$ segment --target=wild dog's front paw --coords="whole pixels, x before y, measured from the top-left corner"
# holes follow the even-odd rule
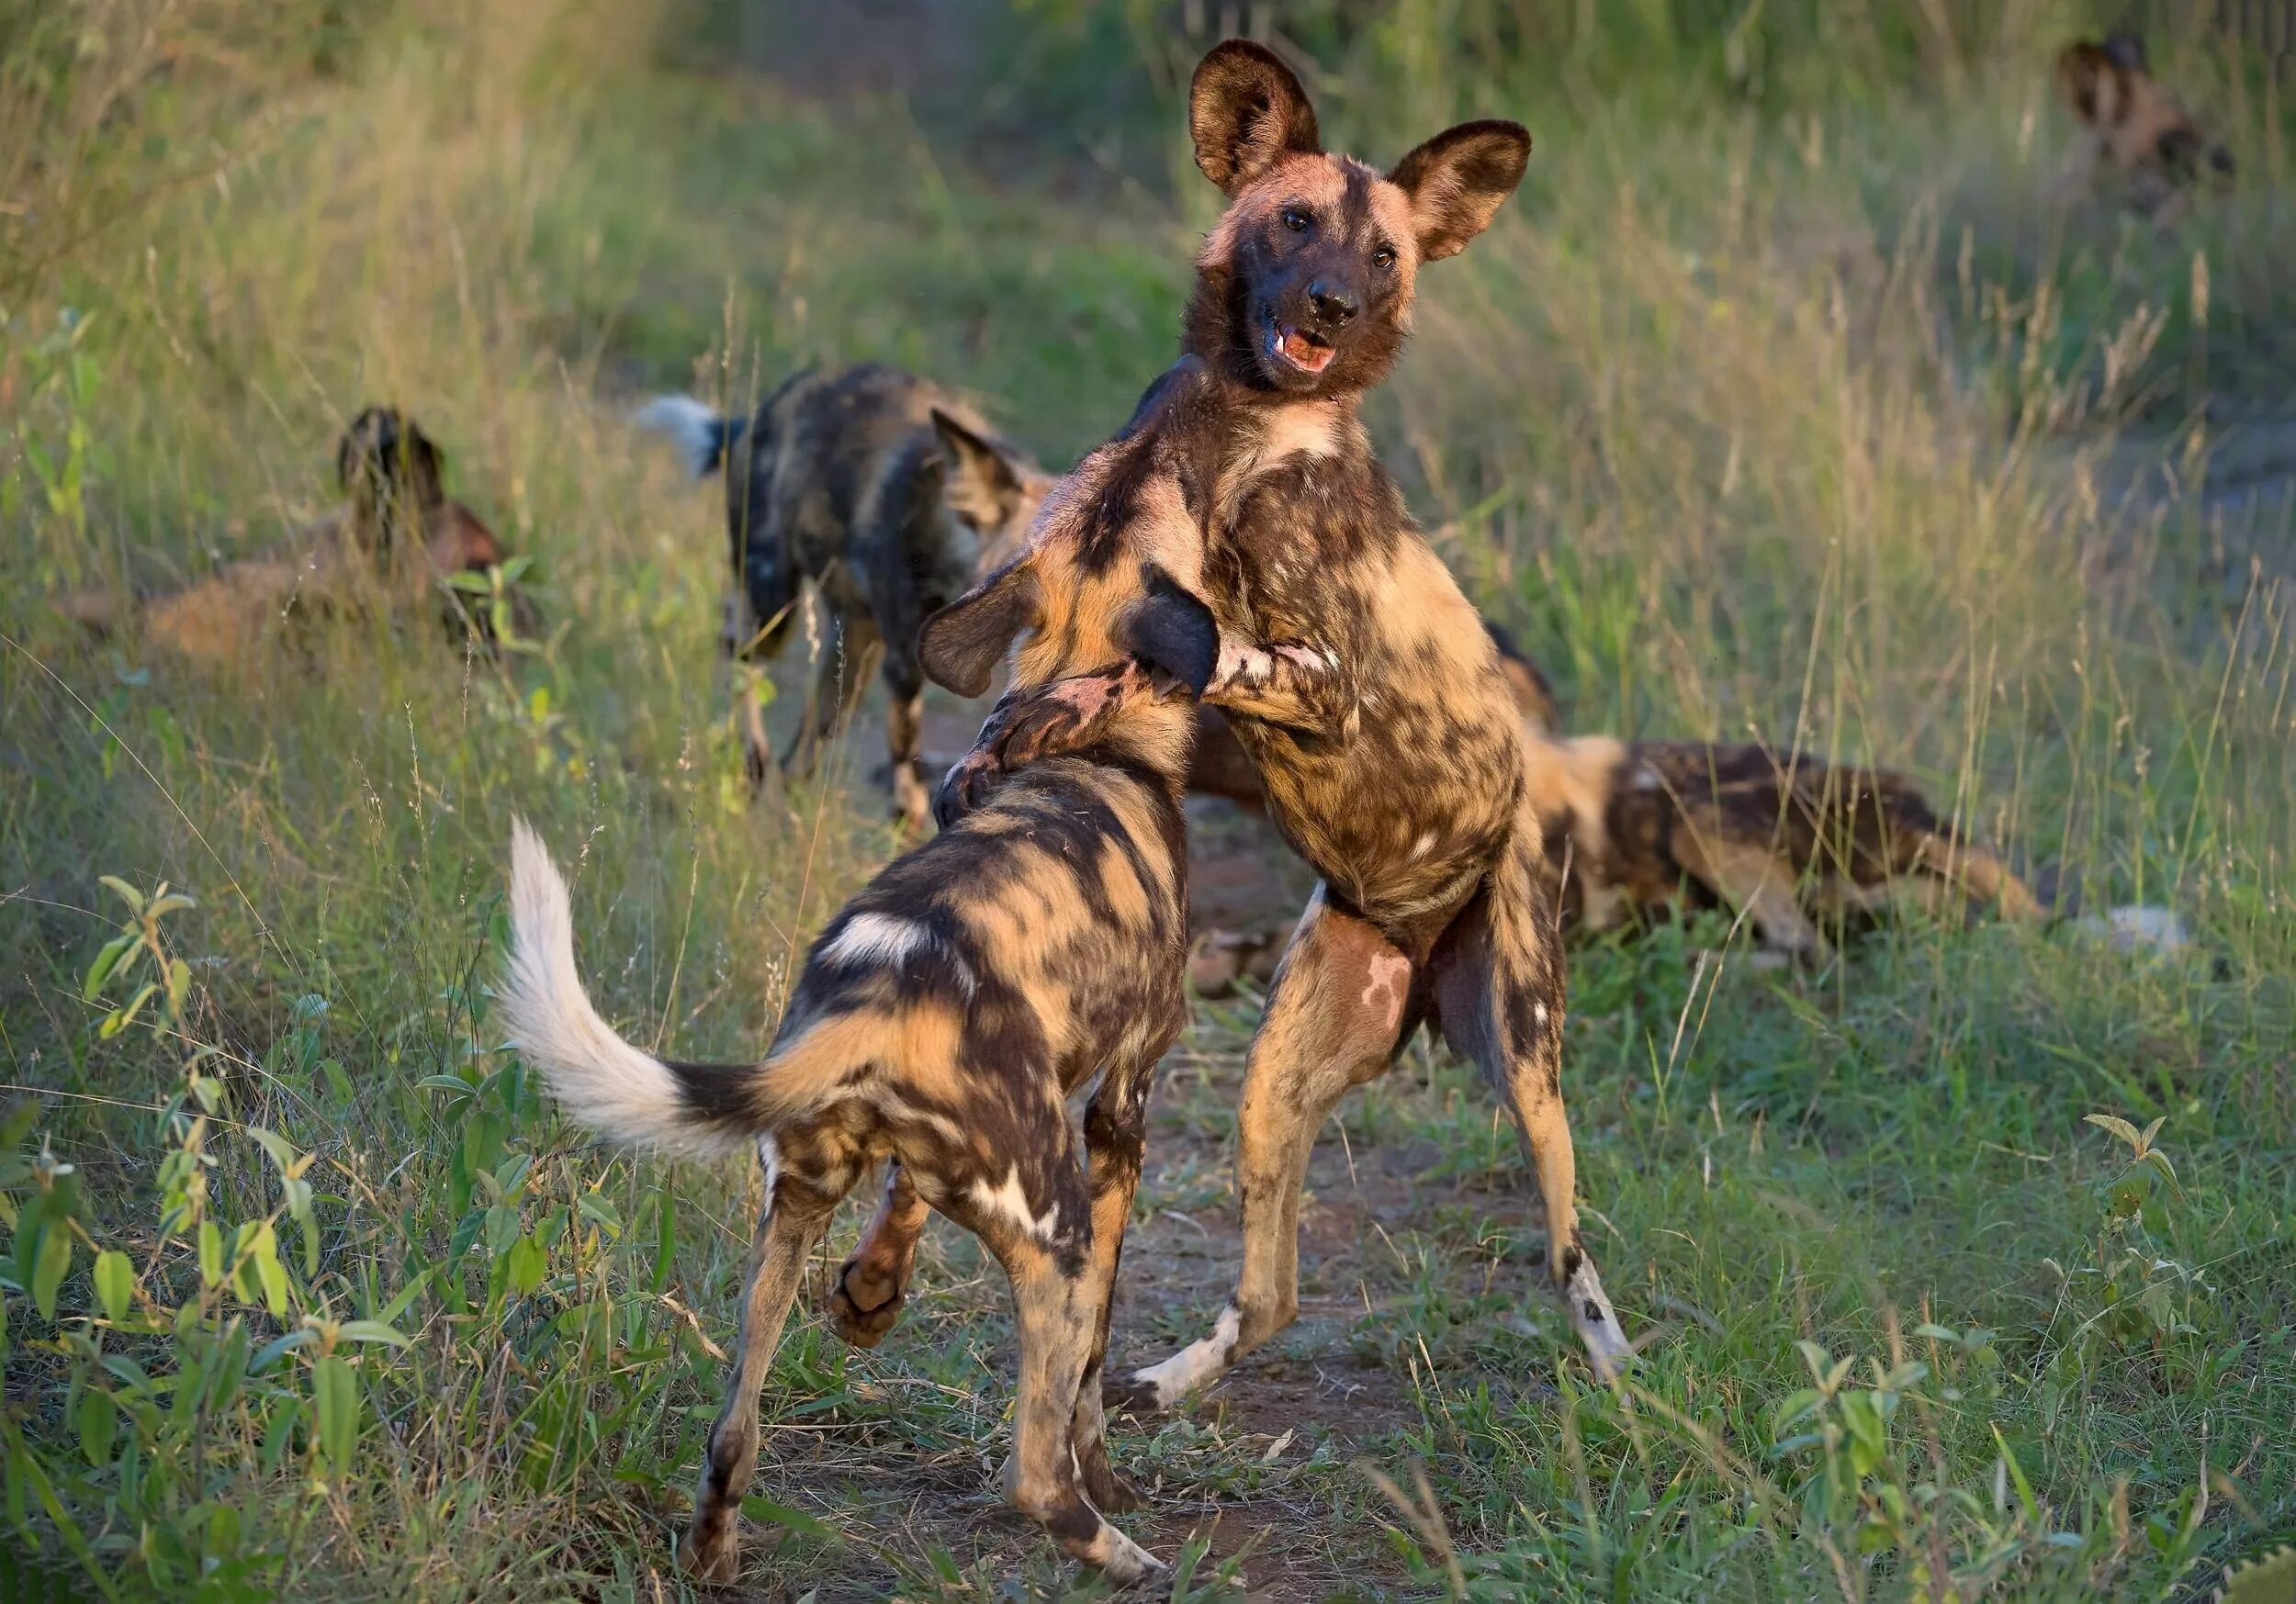
[[[1245,643],[1223,639],[1212,679],[1207,686],[1207,696],[1241,688],[1254,688],[1266,684],[1274,672],[1274,657],[1266,651]]]
[[[1078,1468],[1086,1494],[1094,1505],[1105,1514],[1126,1513],[1146,1509],[1149,1501],[1133,1482],[1113,1469],[1104,1453],[1095,1459],[1079,1458]]]

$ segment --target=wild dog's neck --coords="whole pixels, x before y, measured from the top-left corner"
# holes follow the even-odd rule
[[[1359,421],[1360,396],[1352,392],[1326,398],[1292,398],[1222,384],[1221,393],[1228,425],[1222,432],[1217,478],[1223,491],[1232,493],[1258,473],[1294,457],[1334,459],[1367,453],[1367,443]]]

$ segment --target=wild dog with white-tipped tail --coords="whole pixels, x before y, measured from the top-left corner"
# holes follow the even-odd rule
[[[1126,1583],[1159,1566],[1103,1517],[1138,1498],[1109,1464],[1100,1396],[1110,1296],[1143,1150],[1145,1105],[1154,1067],[1184,1025],[1186,860],[1181,801],[1199,692],[1217,664],[1217,626],[1193,594],[1202,541],[1173,481],[1153,399],[1129,432],[1088,457],[1051,504],[1026,551],[926,624],[920,653],[937,678],[979,695],[1007,643],[1021,633],[1010,680],[1028,719],[992,718],[994,788],[967,817],[889,865],[829,923],[812,949],[770,1053],[753,1065],[703,1065],[660,1060],[625,1042],[592,1008],[577,974],[567,890],[537,838],[521,824],[512,844],[512,946],[501,1008],[516,1044],[575,1120],[608,1139],[703,1153],[757,1145],[766,1164],[768,1200],[750,1262],[734,1374],[712,1437],[681,1558],[712,1582],[737,1575],[737,1510],[756,1466],[758,1396],[807,1260],[837,1205],[877,1161],[895,1161],[905,1189],[978,1235],[1010,1277],[1021,1352],[1014,1452],[1006,1493],[1079,1559]],[[1062,755],[1032,762],[1014,744],[1047,716],[1064,728]],[[1065,1104],[1098,1075],[1078,1146]],[[1070,707],[1056,682],[1073,675],[1090,696]],[[1101,696],[1109,677],[1131,683],[1124,697]]]

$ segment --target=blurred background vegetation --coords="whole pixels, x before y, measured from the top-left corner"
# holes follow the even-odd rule
[[[687,1056],[734,1055],[763,1038],[803,939],[891,847],[864,741],[787,814],[748,805],[715,646],[721,510],[623,416],[647,392],[688,387],[737,411],[801,363],[882,358],[962,387],[1049,465],[1101,439],[1171,355],[1194,242],[1217,208],[1189,163],[1176,104],[1194,58],[1230,27],[1274,38],[1303,68],[1330,143],[1385,161],[1458,117],[1516,116],[1536,137],[1531,175],[1488,237],[1425,278],[1412,351],[1368,411],[1382,451],[1470,591],[1559,680],[1575,729],[1767,740],[1904,767],[2021,862],[2070,865],[2094,901],[2171,903],[2200,937],[2193,954],[2152,962],[2055,932],[1896,930],[1817,977],[1748,974],[1704,927],[1574,956],[1571,1091],[1585,1193],[1629,1328],[1659,1335],[1632,1388],[1590,1392],[1531,1283],[1517,1162],[1467,1076],[1434,1056],[1364,1095],[1319,1161],[1308,1322],[1210,1408],[1123,1433],[1161,1508],[1134,1529],[1165,1556],[1209,1549],[1182,1594],[1709,1597],[2177,1597],[2296,1524],[2289,1219],[2296,1217],[2290,533],[2296,467],[2296,230],[2286,69],[2197,7],[1963,0],[896,1],[836,6],[572,0],[0,0],[0,1090],[6,1540],[108,1597],[659,1598],[731,1317],[755,1183],[740,1167],[634,1163],[577,1147],[486,1024],[501,847],[520,811],[578,867],[583,962],[607,1011]],[[759,1586],[799,1596],[999,1597],[1074,1583],[993,1501],[1005,1316],[968,1243],[935,1231],[908,1331],[868,1356],[801,1329],[771,1387]],[[501,666],[377,619],[341,621],[227,676],[83,636],[47,604],[69,587],[169,585],[276,544],[331,502],[334,434],[370,398],[408,407],[447,451],[450,486],[523,554],[552,633]],[[1147,1358],[1217,1307],[1233,1230],[1224,1148],[1248,1006],[1204,1009],[1165,1092],[1116,1346]],[[2055,192],[2072,127],[2051,77],[2067,39],[2137,23],[2161,76],[2234,151],[2240,177],[2169,226]],[[1363,1395],[1305,1388],[1281,1425],[1242,1401],[1343,1357]]]

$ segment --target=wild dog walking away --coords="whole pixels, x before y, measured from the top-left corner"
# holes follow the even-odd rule
[[[1099,1389],[1111,1290],[1142,1159],[1146,1100],[1154,1066],[1184,1025],[1185,860],[1180,791],[1195,720],[1186,694],[1202,689],[1217,660],[1215,624],[1187,593],[1198,582],[1202,541],[1177,485],[1166,421],[1153,408],[1066,480],[1026,552],[927,623],[919,653],[936,677],[977,696],[1008,641],[1025,634],[997,730],[1050,718],[1069,736],[1063,755],[1002,766],[976,812],[887,867],[829,923],[812,949],[770,1054],[753,1066],[666,1063],[628,1045],[594,1012],[577,978],[566,887],[523,824],[512,845],[513,948],[503,1006],[512,1034],[577,1121],[611,1138],[692,1151],[759,1146],[770,1195],[751,1262],[736,1370],[712,1438],[684,1554],[689,1566],[711,1580],[737,1575],[736,1514],[756,1463],[758,1396],[806,1261],[837,1204],[880,1159],[895,1161],[903,1188],[977,1234],[1011,1279],[1021,1352],[1015,1449],[1005,1477],[1007,1496],[1080,1559],[1128,1582],[1158,1564],[1102,1518],[1136,1499],[1109,1464]],[[1064,1101],[1097,1076],[1080,1157]]]
[[[1546,842],[1548,872],[1567,922],[1601,929],[1631,920],[1666,917],[1676,904],[1740,910],[1770,952],[1809,962],[1831,956],[1823,925],[1861,921],[1903,900],[1937,913],[1959,914],[1972,902],[1997,906],[2004,917],[2039,922],[2045,913],[2033,893],[1990,852],[1940,821],[1914,782],[1893,772],[1834,766],[1756,745],[1625,743],[1602,735],[1557,740],[1525,729],[1529,785]]]
[[[2119,181],[2122,200],[2130,208],[2151,216],[2179,206],[2202,174],[2203,165],[2224,178],[2234,174],[2232,153],[2203,133],[2185,107],[2153,77],[2143,41],[2130,34],[2115,32],[2100,42],[2077,41],[2060,53],[2057,65],[2058,86],[2080,125],[2062,183],[2068,196],[2078,196],[2096,191],[2107,177]]]
[[[743,661],[778,657],[792,632],[803,586],[813,586],[833,622],[804,719],[780,767],[795,779],[810,776],[825,747],[847,724],[880,658],[890,701],[887,730],[897,816],[921,827],[929,803],[920,755],[922,676],[916,646],[922,620],[966,590],[1026,531],[1052,479],[1024,454],[996,438],[962,398],[913,375],[874,365],[795,375],[767,398],[747,425],[685,397],[661,397],[639,411],[638,421],[670,433],[684,448],[698,477],[726,463],[726,514],[733,571],[724,649]],[[755,693],[743,690],[741,712],[747,764],[753,782],[762,785],[776,772]],[[740,472],[727,459],[740,443]]]
[[[1525,791],[1519,716],[1489,636],[1374,457],[1356,415],[1361,394],[1387,374],[1406,334],[1417,267],[1458,252],[1484,228],[1525,170],[1530,140],[1514,123],[1470,122],[1428,140],[1387,174],[1322,151],[1312,110],[1291,72],[1263,48],[1232,40],[1207,55],[1191,85],[1190,124],[1199,166],[1232,200],[1199,255],[1184,348],[1205,366],[1220,434],[1202,592],[1222,624],[1223,661],[1205,699],[1220,707],[1259,769],[1272,818],[1323,878],[1281,963],[1249,1057],[1237,1139],[1245,1261],[1236,1293],[1205,1340],[1131,1378],[1131,1397],[1165,1406],[1217,1376],[1295,1318],[1300,1190],[1314,1136],[1345,1091],[1379,1075],[1423,1021],[1482,1066],[1517,1121],[1545,1200],[1551,1278],[1598,1369],[1611,1371],[1628,1348],[1575,1226],[1573,1154],[1559,1087],[1564,976],[1537,824]],[[890,1207],[847,1273],[872,1280],[906,1265]]]
[[[468,610],[443,582],[456,573],[485,570],[505,562],[507,555],[482,519],[443,490],[444,454],[418,425],[393,408],[368,406],[352,421],[337,445],[337,477],[348,505],[301,533],[288,552],[235,562],[191,586],[122,604],[111,590],[90,590],[58,600],[58,610],[99,633],[125,634],[212,666],[244,662],[269,638],[298,618],[355,610],[373,599],[397,610],[411,610],[429,598],[457,639],[468,633],[491,645],[494,630],[482,610]],[[511,591],[512,626],[523,636],[539,630],[540,617],[523,592]]]

